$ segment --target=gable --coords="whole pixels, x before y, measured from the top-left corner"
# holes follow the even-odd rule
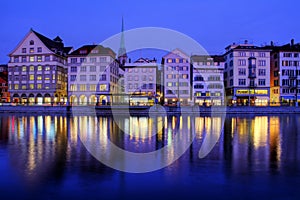
[[[17,46],[9,55],[10,56],[21,55],[25,55],[30,53],[30,48],[34,48],[34,53],[31,53],[35,55],[40,54],[44,54],[53,53],[52,51],[48,49],[44,43],[37,37],[35,33],[31,30],[23,39]],[[42,52],[37,52],[38,47],[40,47],[42,48]],[[26,48],[26,53],[22,53],[22,49],[25,48]],[[30,43],[32,40],[34,43],[32,46]]]

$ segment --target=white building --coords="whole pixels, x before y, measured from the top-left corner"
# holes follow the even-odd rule
[[[190,57],[193,68],[193,96],[195,105],[223,105],[225,96],[224,92],[225,92],[224,88],[223,79],[224,67],[225,61],[223,56],[214,56],[194,55]]]
[[[8,66],[8,77],[9,91],[11,94],[11,102],[20,103],[38,104],[51,103],[65,103],[67,100],[67,79],[66,56],[73,49],[70,47],[65,47],[62,41],[58,36],[52,40],[31,29],[22,40],[9,55],[10,59]]]
[[[300,87],[299,89],[300,83],[300,43],[295,44],[292,38],[291,43],[281,46],[275,46],[273,42],[271,42],[271,46],[266,46],[266,48],[272,49],[271,56],[271,84],[270,105],[280,105],[284,104],[289,105],[296,105],[296,100],[299,104],[300,96]]]
[[[188,105],[192,103],[192,92],[191,73],[190,60],[189,56],[180,50],[176,49],[164,56],[162,60],[163,76],[163,88],[164,103],[167,105],[176,105],[179,101],[183,105]]]
[[[227,104],[232,105],[251,105],[264,106],[268,105],[269,101],[270,91],[270,51],[272,50],[262,47],[258,47],[248,43],[246,40],[244,44],[236,44],[230,45],[226,48],[226,52],[224,55],[225,60],[224,79],[224,83],[226,90]]]
[[[118,79],[119,81],[119,64],[115,59],[116,55],[110,48],[106,48],[100,45],[85,45],[68,55],[68,83],[69,94],[68,94],[70,103],[74,105],[75,104],[84,105],[89,104],[96,105],[98,102],[102,105],[110,104],[115,101],[114,94],[119,93]]]
[[[153,105],[157,96],[157,80],[158,66],[155,59],[151,60],[143,58],[141,58],[133,63],[127,63],[123,66],[124,70],[124,76],[125,94],[129,96],[124,98],[125,103],[129,103],[131,105]]]

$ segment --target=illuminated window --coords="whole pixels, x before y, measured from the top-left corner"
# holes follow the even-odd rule
[[[37,89],[42,89],[42,84],[37,84]]]
[[[26,85],[22,85],[22,89],[25,90],[27,89]]]
[[[107,85],[105,84],[100,84],[100,91],[106,91],[107,89]]]
[[[172,59],[170,57],[168,60],[167,58],[167,63],[172,63]]]
[[[70,90],[73,91],[77,91],[77,85],[73,84],[70,85]]]
[[[176,63],[179,63],[179,58],[176,58]]]
[[[29,50],[30,53],[34,53],[34,48],[30,48],[30,52]]]
[[[42,56],[37,56],[37,60],[38,62],[42,62]]]
[[[50,89],[50,85],[49,84],[45,84],[45,89]]]
[[[30,62],[34,62],[35,61],[34,56],[30,56],[29,59]]]
[[[34,75],[30,75],[30,80],[34,80]]]
[[[86,85],[84,84],[80,84],[80,91],[86,91]]]
[[[22,69],[23,72],[26,72],[27,71],[27,67],[25,66],[23,66]]]
[[[96,91],[96,87],[98,87],[94,84],[91,84],[90,87],[90,91]]]
[[[37,69],[38,71],[42,71],[42,66],[40,64]]]
[[[50,66],[45,66],[45,71],[50,71]]]
[[[34,71],[34,66],[30,66],[30,71]]]
[[[19,89],[19,85],[17,84],[15,84],[14,87],[15,90],[18,90]]]
[[[56,75],[54,73],[52,76],[53,81],[54,80],[56,80]]]
[[[40,75],[38,75],[37,78],[37,80],[42,80],[42,76]]]
[[[50,80],[50,75],[46,75],[44,79],[46,80]]]
[[[34,84],[30,84],[29,87],[30,89],[34,89]]]

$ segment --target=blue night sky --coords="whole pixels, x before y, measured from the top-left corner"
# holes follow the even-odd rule
[[[98,43],[115,34],[119,33],[121,26],[121,19],[123,14],[125,22],[125,29],[129,29],[147,26],[168,28],[181,32],[191,37],[197,41],[211,54],[219,54],[223,53],[226,46],[233,42],[240,42],[247,39],[257,45],[267,44],[272,40],[277,44],[284,44],[289,42],[292,37],[299,43],[300,28],[299,23],[300,16],[299,7],[300,4],[298,0],[287,0],[283,1],[279,0],[268,1],[254,0],[249,1],[233,0],[187,0],[183,1],[159,0],[143,1],[139,0],[111,0],[107,1],[95,0],[76,1],[72,0],[60,1],[56,0],[46,1],[29,0],[25,1],[19,1],[11,0],[9,1],[0,1],[1,14],[0,29],[0,63],[7,63],[8,59],[7,55],[20,41],[28,32],[32,26],[32,28],[48,37],[53,38],[58,35],[63,39],[65,44],[77,48],[85,44]]]

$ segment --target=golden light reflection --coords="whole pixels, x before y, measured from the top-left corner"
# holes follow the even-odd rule
[[[280,121],[279,117],[270,117],[270,123],[269,121],[270,131],[269,139],[270,145],[270,153],[271,159],[275,159],[278,161],[282,160],[281,159],[281,154],[282,150],[281,143],[280,126]]]
[[[253,142],[254,148],[256,148],[263,147],[267,145],[268,124],[268,117],[266,116],[259,116],[255,117],[253,122],[251,124],[251,133],[253,133]]]

